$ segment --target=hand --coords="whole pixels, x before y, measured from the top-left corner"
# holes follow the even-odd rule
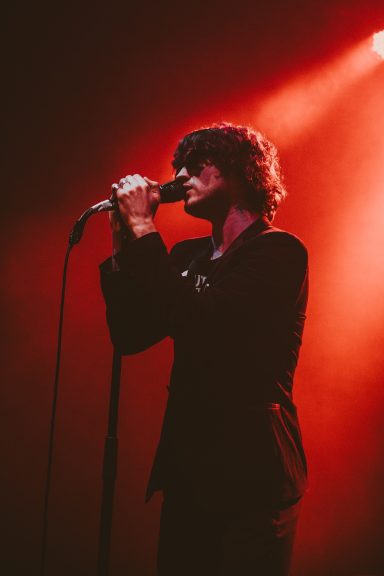
[[[143,235],[156,230],[154,225],[153,218],[160,202],[159,184],[158,183],[138,174],[133,175],[128,175],[124,178],[120,180],[119,185],[115,193],[119,208],[121,218],[124,223],[131,231],[135,237],[139,237]],[[111,224],[113,230],[119,228],[118,217]]]

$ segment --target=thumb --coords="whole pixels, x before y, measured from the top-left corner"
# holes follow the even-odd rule
[[[159,189],[160,185],[158,182],[151,180],[145,176],[144,179],[149,185],[150,186],[150,190],[154,196],[157,202],[160,202],[160,191]]]
[[[151,180],[147,177],[145,175],[144,179],[149,185],[152,188],[157,188],[159,187],[159,183],[155,181]]]

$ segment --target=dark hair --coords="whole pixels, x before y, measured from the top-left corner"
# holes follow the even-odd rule
[[[243,186],[245,208],[263,213],[271,222],[277,209],[287,193],[283,184],[280,165],[277,151],[275,147],[263,134],[248,127],[235,125],[228,123],[219,123],[206,128],[199,129],[188,134],[180,141],[174,155],[172,164],[176,172],[184,166],[195,166],[207,162],[214,164],[220,171],[224,177],[233,176]]]

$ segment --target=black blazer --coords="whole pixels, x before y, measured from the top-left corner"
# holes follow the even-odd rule
[[[303,331],[308,288],[307,275],[307,251],[299,239],[288,233],[272,227],[265,220],[258,220],[241,233],[218,261],[201,292],[196,291],[192,278],[199,259],[212,250],[210,237],[178,242],[169,255],[158,233],[152,233],[130,243],[118,257],[120,271],[112,272],[111,258],[101,265],[101,284],[107,307],[107,319],[113,344],[124,354],[132,354],[144,350],[167,335],[174,339],[174,361],[169,389],[169,395],[162,431],[147,490],[147,500],[158,488],[170,493],[188,491],[191,496],[219,509],[244,505],[250,510],[253,504],[287,502],[303,495],[306,483],[306,464],[296,410],[292,397],[292,385]]]

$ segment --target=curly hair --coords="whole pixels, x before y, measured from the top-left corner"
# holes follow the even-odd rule
[[[176,172],[184,166],[191,167],[201,166],[208,162],[216,166],[224,177],[235,177],[244,190],[244,205],[248,209],[262,213],[269,221],[273,220],[275,213],[287,193],[283,183],[277,149],[263,134],[248,127],[224,122],[194,131],[186,135],[179,143],[174,153],[174,158],[172,164]]]

